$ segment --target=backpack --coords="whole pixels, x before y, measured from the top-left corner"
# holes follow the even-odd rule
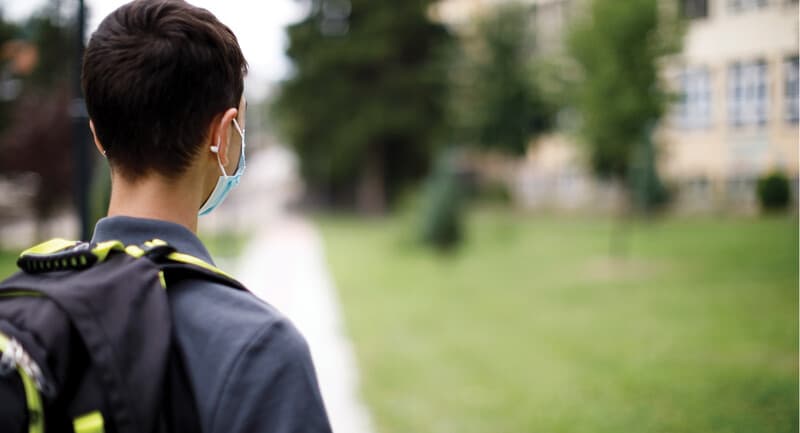
[[[200,432],[193,391],[179,349],[172,336],[170,312],[166,291],[182,280],[208,280],[239,290],[247,290],[230,276],[199,259],[179,252],[160,239],[129,247],[116,240],[93,244],[54,239],[24,251],[17,261],[20,271],[0,283],[0,430],[4,433],[105,433]]]

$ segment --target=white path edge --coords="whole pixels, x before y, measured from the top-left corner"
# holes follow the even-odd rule
[[[290,319],[306,338],[316,367],[321,390],[334,433],[374,433],[374,428],[369,413],[359,397],[359,374],[352,346],[347,336],[342,318],[339,300],[327,267],[322,240],[314,226],[304,218],[283,216],[273,219],[261,227],[249,243],[239,263],[237,275],[246,286],[258,296],[274,306]]]

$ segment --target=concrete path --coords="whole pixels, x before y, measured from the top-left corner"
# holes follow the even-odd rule
[[[289,216],[275,219],[256,234],[247,248],[237,274],[243,283],[256,294],[283,312],[299,329],[308,341],[317,370],[321,389],[334,432],[339,433],[369,433],[373,431],[368,413],[358,397],[358,373],[352,347],[345,332],[338,299],[328,272],[320,237],[314,227],[303,218]]]

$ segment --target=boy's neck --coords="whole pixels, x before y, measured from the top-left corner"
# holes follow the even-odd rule
[[[199,196],[203,193],[195,186],[201,184],[191,179],[167,180],[157,176],[148,176],[134,182],[130,182],[120,177],[114,177],[112,183],[112,190],[108,213],[108,216],[126,216],[162,220],[179,224],[187,228],[196,234],[198,222],[198,209],[205,198]]]

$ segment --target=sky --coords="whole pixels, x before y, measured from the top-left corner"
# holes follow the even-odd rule
[[[262,97],[272,84],[287,76],[290,70],[290,64],[284,53],[286,42],[285,27],[303,17],[306,12],[302,1],[294,0],[224,0],[188,0],[193,4],[207,9],[216,15],[218,19],[230,27],[237,36],[250,67],[246,91],[251,99]],[[24,19],[34,11],[46,4],[48,0],[0,0],[0,5],[6,18],[14,20]],[[105,16],[126,2],[118,0],[84,0],[90,12],[88,19],[87,35],[94,31]],[[73,1],[63,1],[67,4],[77,3]]]

